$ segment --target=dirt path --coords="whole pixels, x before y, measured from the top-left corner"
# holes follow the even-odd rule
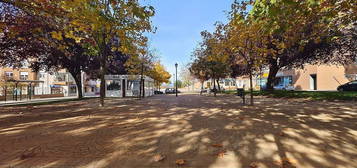
[[[312,102],[300,100],[268,99],[260,99],[255,107],[242,106],[236,97],[222,96],[218,98],[194,95],[182,95],[177,98],[173,96],[162,95],[143,100],[108,100],[106,108],[99,108],[96,99],[75,102],[59,103],[50,105],[17,107],[0,107],[0,167],[22,168],[33,167],[48,167],[59,168],[76,167],[105,168],[109,167],[120,168],[178,167],[174,162],[178,159],[185,159],[185,165],[179,167],[209,168],[276,168],[280,167],[317,168],[357,168],[357,107],[356,102]],[[160,153],[165,158],[160,161],[155,161]]]

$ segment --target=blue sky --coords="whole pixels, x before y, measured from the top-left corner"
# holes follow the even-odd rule
[[[174,75],[175,71],[174,64],[177,62],[179,66],[184,65],[190,62],[192,52],[201,39],[200,32],[204,30],[213,31],[214,29],[214,23],[217,21],[226,22],[226,12],[229,11],[230,7],[234,0],[149,0],[148,3],[155,7],[156,15],[152,19],[153,23],[157,28],[157,32],[149,36],[150,40],[150,46],[156,50],[159,56],[161,61],[169,72]]]

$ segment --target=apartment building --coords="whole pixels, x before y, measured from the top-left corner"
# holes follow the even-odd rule
[[[11,67],[0,67],[0,100],[18,100],[35,98],[48,97],[77,96],[77,88],[74,81],[73,77],[65,70],[61,70],[57,72],[50,73],[43,71],[37,72],[33,72],[31,68],[24,67],[16,69]]]
[[[32,71],[30,68],[25,68],[15,69],[8,67],[0,67],[0,76],[2,80],[36,80],[37,78],[37,73]]]
[[[357,80],[357,64],[352,64],[347,66],[327,65],[307,65],[302,69],[295,69],[285,70],[278,72],[277,77],[276,85],[281,84],[285,86],[293,86],[295,90],[312,91],[336,91],[337,87],[342,84],[346,83],[353,80]]]
[[[29,68],[14,69],[10,67],[0,67],[0,101],[19,100],[37,98],[62,97],[73,96],[77,96],[78,90],[74,79],[70,73],[63,69],[56,72],[45,72],[47,71],[34,72]],[[139,86],[140,84],[138,76],[118,75],[106,75],[106,91],[108,97],[116,97],[137,96],[139,93]],[[82,91],[84,96],[99,96],[100,90],[100,80],[95,80],[82,71],[81,77],[83,90]],[[154,82],[151,78],[145,77],[144,92],[146,97],[154,94]]]
[[[42,82],[37,80],[37,73],[32,71],[30,68],[25,68],[15,69],[8,67],[0,67],[0,100],[4,99],[6,100],[7,99],[3,96],[6,94],[16,95],[20,95],[20,99],[24,98],[28,98],[28,95],[34,95],[34,88],[38,86],[38,84]]]
[[[344,84],[353,80],[357,80],[357,61],[356,63],[344,66],[338,65],[307,65],[302,69],[294,69],[282,70],[277,73],[276,80],[273,85],[293,86],[295,90],[308,91],[335,91],[339,85]],[[249,76],[241,76],[243,77],[232,78],[228,78],[220,80],[220,85],[222,89],[229,90],[234,90],[237,88],[242,88],[246,89],[246,90],[250,88],[250,83]],[[263,70],[261,74],[253,77],[253,89],[258,90],[266,88],[267,78],[270,70]],[[213,80],[209,80],[204,82],[204,89],[213,88]],[[200,90],[201,86],[199,83],[194,83],[194,90]],[[218,87],[217,82],[216,85]]]

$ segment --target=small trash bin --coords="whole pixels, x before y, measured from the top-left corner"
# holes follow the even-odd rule
[[[237,91],[237,96],[244,97],[244,89],[240,88],[238,88]]]
[[[243,100],[243,104],[245,104],[245,92],[243,88],[238,88],[237,91],[237,96],[241,97]]]

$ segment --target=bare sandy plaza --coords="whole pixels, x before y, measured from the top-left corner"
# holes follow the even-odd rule
[[[142,100],[126,99],[108,99],[105,107],[98,107],[98,99],[92,99],[43,105],[28,106],[0,107],[0,167],[23,168],[31,167],[56,168],[78,167],[101,168],[111,167],[116,168],[167,168],[172,167],[213,168],[293,168],[357,168],[357,106],[355,102],[347,101],[312,101],[300,99],[274,99],[261,97],[256,99],[256,106],[243,106],[240,99],[234,96],[222,95],[215,97],[184,94],[177,98],[169,95],[161,95]]]

